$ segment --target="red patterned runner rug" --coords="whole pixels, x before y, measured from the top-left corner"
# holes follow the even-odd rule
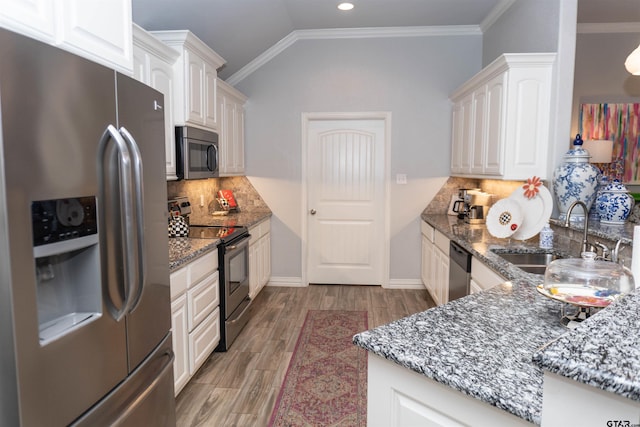
[[[367,311],[359,311],[309,310],[300,334],[273,412],[269,424],[274,427],[331,426],[366,426],[367,396],[367,351],[356,346],[351,342],[354,335],[367,329]]]

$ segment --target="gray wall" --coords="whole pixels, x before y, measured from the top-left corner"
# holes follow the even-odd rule
[[[560,0],[517,0],[493,25],[484,32],[482,61],[483,67],[489,64],[503,53],[554,52],[558,51],[558,43],[560,8]]]
[[[246,108],[246,174],[274,213],[272,223],[272,276],[282,278],[300,278],[302,265],[301,252],[301,198],[304,179],[301,175],[301,112],[388,111],[392,113],[390,162],[391,242],[390,279],[418,281],[420,276],[420,251],[419,215],[449,175],[451,106],[448,97],[453,90],[481,69],[482,41],[480,35],[459,35],[401,38],[341,39],[337,40],[299,40],[237,85],[249,98]],[[396,173],[407,173],[408,185],[395,185]]]

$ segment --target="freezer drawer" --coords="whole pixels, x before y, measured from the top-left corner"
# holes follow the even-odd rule
[[[162,342],[148,358],[123,382],[96,405],[70,426],[77,427],[86,427],[118,425],[120,427],[137,427],[141,426],[172,427],[176,426],[174,393],[173,386],[173,356],[171,333],[169,333]]]

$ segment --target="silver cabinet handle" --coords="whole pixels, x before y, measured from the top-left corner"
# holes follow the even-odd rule
[[[316,210],[314,209],[312,209],[309,211],[311,215],[315,215],[316,214]]]

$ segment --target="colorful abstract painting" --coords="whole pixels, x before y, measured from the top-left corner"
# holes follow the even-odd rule
[[[582,104],[580,110],[579,127],[583,140],[592,139],[604,139],[613,141],[613,159],[617,159],[618,169],[622,182],[632,184],[640,184],[640,103],[602,103],[600,104]]]

